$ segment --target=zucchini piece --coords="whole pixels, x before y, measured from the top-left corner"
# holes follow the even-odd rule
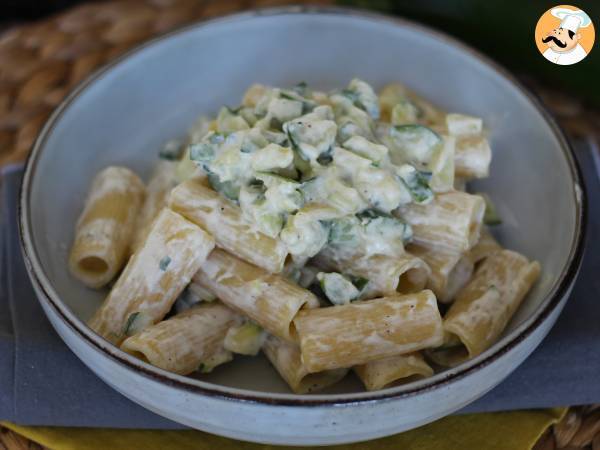
[[[408,99],[402,99],[392,108],[391,115],[391,124],[395,126],[398,125],[416,124],[418,120],[419,116],[419,110],[417,106]]]
[[[405,163],[417,164],[425,167],[430,161],[436,149],[443,145],[443,141],[440,135],[427,126],[412,124],[414,125],[403,125],[393,126],[389,128],[390,156],[392,163],[399,165]]]
[[[454,136],[476,136],[481,134],[483,130],[483,122],[481,118],[461,114],[451,113],[446,115],[446,123],[449,133]]]
[[[257,355],[261,348],[268,334],[258,325],[250,321],[243,324],[231,327],[227,332],[224,341],[224,348],[229,351],[234,353],[252,356]]]
[[[149,315],[142,312],[135,312],[130,314],[127,320],[122,333],[126,336],[132,336],[142,331],[153,323],[152,319]]]
[[[216,119],[217,127],[217,131],[224,133],[231,133],[237,131],[246,130],[250,128],[249,124],[238,114],[238,109],[231,109],[227,107],[222,107],[219,112]]]
[[[321,289],[330,302],[335,305],[345,305],[358,298],[360,294],[360,290],[353,284],[351,280],[339,273],[335,272],[330,273],[320,272],[317,276]]]
[[[404,164],[396,169],[397,174],[408,190],[414,202],[420,204],[425,204],[430,202],[435,197],[429,185],[429,181],[432,177],[430,172],[419,171],[414,167],[408,164]]]

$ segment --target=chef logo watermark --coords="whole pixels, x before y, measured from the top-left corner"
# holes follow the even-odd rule
[[[568,5],[559,5],[548,10],[540,17],[535,30],[535,40],[538,49],[547,60],[557,65],[571,65],[580,62],[591,52],[595,38],[594,26],[589,16],[582,10],[577,7]]]

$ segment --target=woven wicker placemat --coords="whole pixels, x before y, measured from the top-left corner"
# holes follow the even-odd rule
[[[39,131],[50,114],[74,86],[100,66],[147,39],[191,22],[251,8],[290,4],[288,0],[230,0],[226,1],[172,0],[129,0],[86,4],[39,22],[14,27],[0,34],[0,166],[8,163],[24,161]],[[590,448],[600,450],[600,405],[571,408],[563,421],[545,433],[536,446],[536,450],[551,450],[557,448],[577,449]],[[588,108],[578,100],[556,91],[542,88],[524,76],[522,80],[532,88],[572,136],[597,133],[600,128],[600,113]],[[19,450],[38,450],[42,447],[0,426],[0,449]],[[303,0],[302,3],[321,4],[333,3],[332,0]]]

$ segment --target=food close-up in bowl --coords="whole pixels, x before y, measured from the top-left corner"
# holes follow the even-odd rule
[[[596,409],[572,410],[542,408],[566,406],[567,382],[553,389],[548,366],[573,355],[573,371],[586,360],[566,346],[539,345],[550,332],[566,304],[581,266],[587,227],[587,190],[579,164],[593,168],[593,139],[568,138],[536,96],[491,59],[442,33],[405,19],[350,9],[320,6],[261,9],[195,23],[152,39],[100,68],[72,89],[43,125],[25,165],[18,202],[19,237],[26,273],[46,319],[96,384],[90,392],[114,395],[135,413],[126,414],[119,404],[110,415],[81,414],[76,426],[165,429],[188,427],[228,438],[275,445],[319,445],[348,444],[386,437],[397,448],[529,448],[537,441],[567,446]],[[594,403],[594,397],[580,385],[572,390],[574,404]],[[205,448],[243,445],[206,434]],[[60,412],[53,423],[20,419],[26,425],[70,425]],[[487,429],[504,429],[489,446],[479,443]],[[70,374],[76,398],[83,380]],[[589,145],[575,157],[573,145]],[[461,432],[461,419],[474,430]],[[590,309],[590,324],[598,314]],[[555,379],[568,378],[558,370]]]

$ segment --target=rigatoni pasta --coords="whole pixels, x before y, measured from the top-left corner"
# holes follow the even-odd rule
[[[423,260],[409,253],[404,253],[395,257],[384,255],[364,255],[347,258],[341,257],[331,250],[326,249],[320,252],[312,263],[325,270],[332,270],[368,280],[365,290],[367,297],[371,298],[399,293],[407,293],[418,292],[424,289],[430,274],[430,268]]]
[[[135,173],[124,167],[110,166],[98,173],[94,179],[83,210],[77,223],[74,241],[69,258],[69,266],[71,273],[88,287],[99,288],[110,282],[126,262],[132,242],[136,218],[144,199],[144,184]]]
[[[224,340],[229,328],[241,319],[239,315],[229,308],[218,302],[197,306],[147,328],[128,338],[121,344],[121,348],[130,353],[141,357],[157,367],[179,374],[186,375],[195,371],[208,372],[217,365],[226,362],[234,357],[224,349]]]
[[[297,344],[286,341],[271,335],[269,335],[263,345],[263,352],[277,371],[286,382],[294,393],[300,394],[304,394],[318,391],[338,382],[348,373],[348,369],[344,368],[330,370],[314,373],[310,373],[303,364],[300,350]]]
[[[429,376],[441,367],[457,364],[484,351],[496,342],[540,273],[539,263],[501,247],[486,226],[498,226],[502,221],[487,193],[470,194],[469,181],[489,175],[492,153],[483,118],[452,112],[446,112],[397,83],[386,86],[378,94],[367,82],[354,78],[344,88],[322,93],[302,83],[289,88],[252,84],[238,106],[226,106],[195,121],[184,138],[167,141],[148,184],[143,208],[144,185],[129,169],[113,168],[99,174],[80,220],[71,260],[72,272],[87,270],[90,276],[78,275],[89,286],[100,287],[116,275],[131,254],[124,270],[89,324],[96,332],[124,350],[159,367],[179,374],[206,373],[217,365],[263,353],[294,393],[307,394],[334,384],[352,370],[368,390],[383,389]],[[95,218],[116,217],[107,228]]]
[[[128,336],[135,334],[162,319],[167,313],[178,296],[189,283],[191,279],[214,247],[214,239],[202,229],[170,210],[165,208],[155,220],[143,246],[134,254],[101,306],[90,320],[89,325],[94,331],[112,343],[119,344]]]
[[[153,174],[146,188],[146,196],[141,209],[136,219],[134,238],[131,247],[132,253],[136,251],[142,246],[151,227],[153,221],[159,213],[166,205],[170,191],[175,185],[175,173],[176,163],[168,160],[161,160],[156,166]]]
[[[456,355],[472,358],[480,354],[494,343],[502,333],[526,294],[538,277],[540,272],[539,262],[530,262],[524,256],[510,250],[503,250],[494,253],[487,257],[478,268],[473,278],[460,292],[444,318],[444,330],[448,333],[446,346],[437,352],[437,362],[457,360]]]
[[[172,191],[169,202],[171,208],[193,222],[201,226],[214,235],[218,246],[270,272],[279,273],[283,268],[287,254],[286,249],[282,242],[265,235],[253,228],[251,224],[243,219],[240,210],[210,189],[192,179],[181,184]]]
[[[285,340],[292,340],[290,333],[291,322],[301,308],[316,308],[319,304],[317,298],[309,291],[298,286],[294,283],[277,274],[273,274],[246,262],[220,249],[215,249],[201,266],[193,279],[195,283],[207,289],[229,306],[243,313],[271,333]]]
[[[439,302],[444,303],[448,303],[452,301],[457,293],[468,281],[471,277],[473,272],[474,264],[472,260],[468,255],[437,248],[429,248],[416,245],[411,245],[408,249],[411,253],[420,258],[425,262],[430,269],[430,273],[426,286],[434,292]]]
[[[485,203],[482,197],[458,191],[438,195],[433,201],[425,205],[411,204],[398,210],[398,216],[411,225],[413,232],[413,242],[426,247],[437,247],[456,252],[466,252],[474,246],[479,238],[485,207]]]
[[[427,289],[418,293],[401,296],[387,297],[359,302],[348,305],[299,311],[293,323],[298,336],[304,364],[309,372],[317,372],[363,364],[378,359],[394,356],[441,345],[443,341],[442,322],[434,294]]]
[[[386,358],[369,362],[365,364],[353,367],[354,371],[369,391],[378,390],[395,385],[404,383],[431,376],[434,372],[432,368],[425,360],[421,353],[415,352]]]

